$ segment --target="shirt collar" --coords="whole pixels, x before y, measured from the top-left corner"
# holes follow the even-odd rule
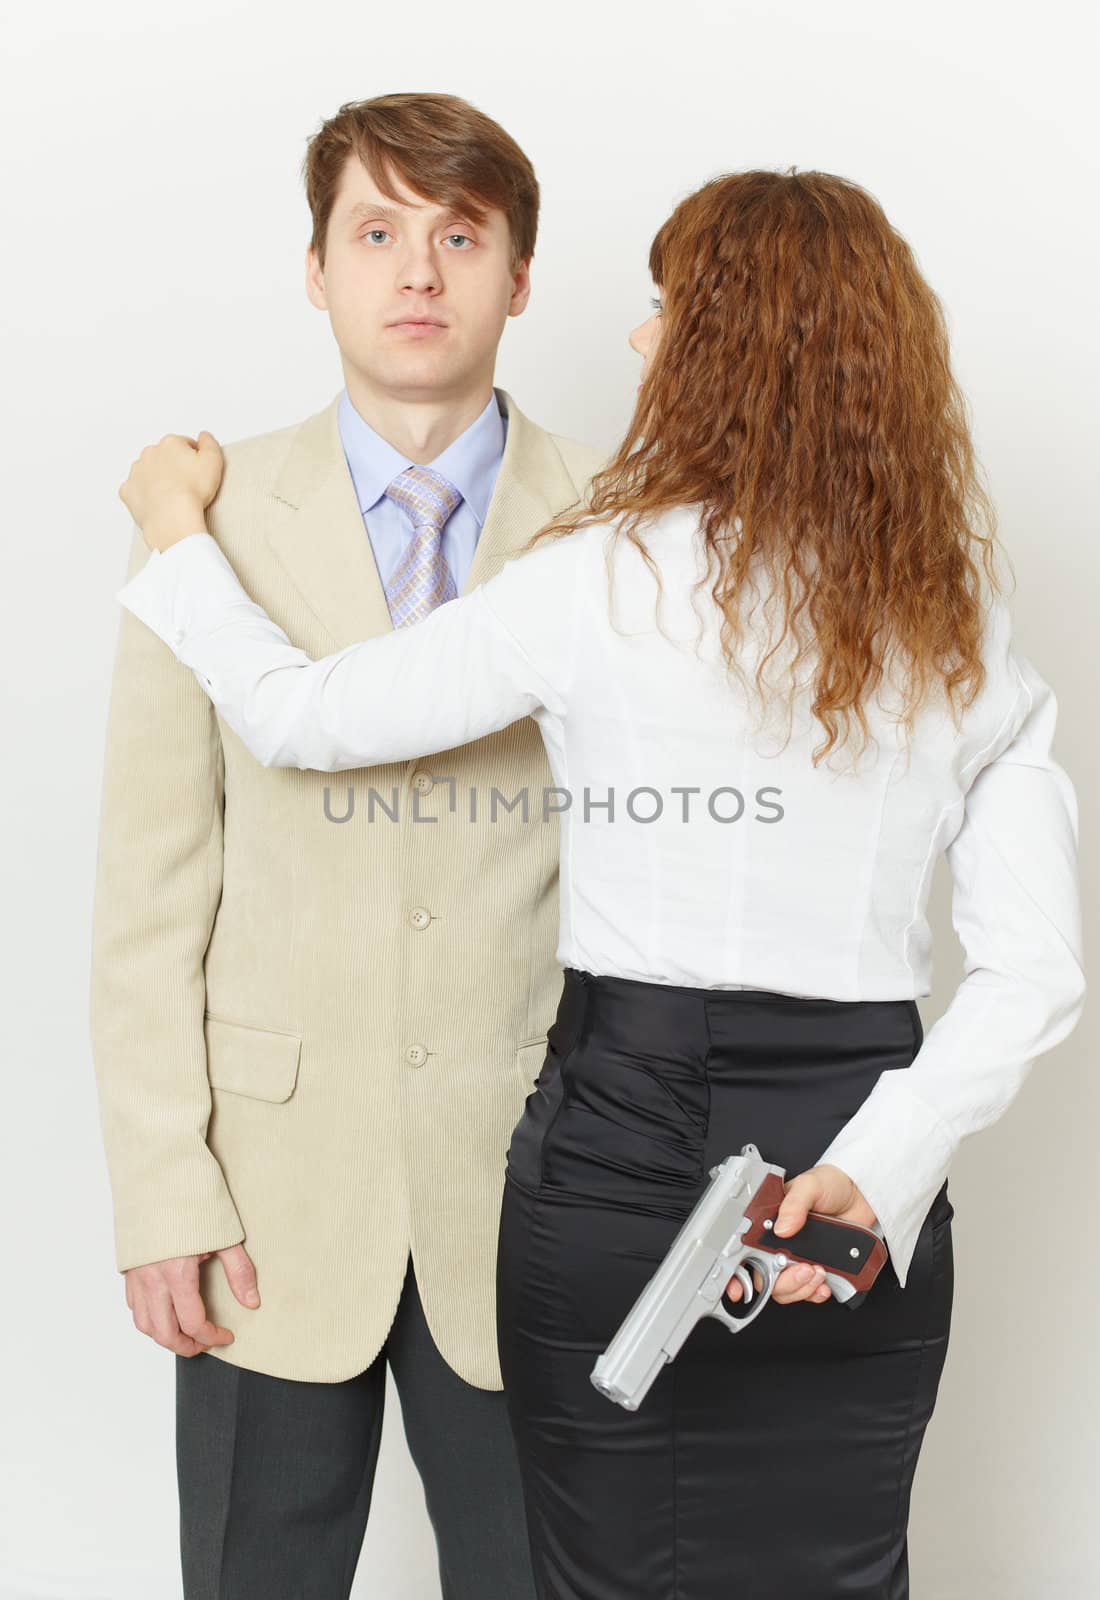
[[[480,530],[487,513],[505,444],[505,425],[498,394],[495,388],[484,410],[470,426],[428,465],[455,485],[474,514]],[[345,387],[339,397],[338,424],[342,446],[363,515],[379,502],[395,477],[413,463],[371,427],[353,405]]]

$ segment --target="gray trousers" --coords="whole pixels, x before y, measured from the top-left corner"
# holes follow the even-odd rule
[[[289,1380],[237,1367],[208,1354],[176,1358],[176,1452],[180,1518],[180,1550],[185,1600],[345,1600],[350,1593],[368,1517],[383,1420],[386,1362],[393,1369],[409,1451],[420,1475],[437,1547],[443,1600],[534,1600],[535,1593],[515,1446],[502,1391],[484,1391],[465,1382],[442,1360],[426,1325],[410,1259],[399,1307],[386,1343],[372,1365],[351,1379],[332,1383]]]

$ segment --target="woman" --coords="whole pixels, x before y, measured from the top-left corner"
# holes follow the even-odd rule
[[[1050,753],[1057,704],[1049,687],[1014,645],[993,565],[993,514],[980,487],[938,302],[876,202],[856,185],[824,174],[750,172],[714,179],[679,205],[654,239],[649,264],[663,303],[631,340],[646,362],[627,437],[580,508],[542,529],[531,552],[419,624],[312,661],[250,600],[201,520],[222,470],[215,440],[172,437],[144,453],[120,492],[156,552],[119,598],[171,645],[261,763],[339,770],[448,749],[532,714],[568,806],[561,818],[561,1001],[542,1070],[509,1147],[498,1264],[498,1337],[540,1595],[552,1599],[907,1596],[906,1526],[913,1476],[946,1354],[954,1283],[947,1167],[961,1139],[1004,1113],[1033,1059],[1068,1034],[1082,1007],[1074,788]],[[788,1266],[763,1312],[734,1338],[713,1319],[700,1325],[633,1414],[597,1393],[590,1371],[706,1185],[710,1167],[750,1141],[789,1177],[776,1231],[791,1237],[811,1209],[877,1227],[891,1260],[854,1312]],[[935,859],[947,850],[968,977],[925,1040],[914,997],[930,988],[927,898]]]

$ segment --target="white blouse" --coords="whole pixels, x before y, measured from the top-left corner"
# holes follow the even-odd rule
[[[643,533],[665,588],[658,618],[656,584],[638,549],[599,523],[533,548],[467,595],[439,607],[425,620],[312,660],[246,593],[215,539],[203,532],[153,554],[117,596],[191,668],[225,720],[262,765],[341,771],[448,750],[531,715],[540,727],[555,788],[527,796],[531,821],[557,808],[561,835],[559,963],[599,974],[715,989],[750,987],[843,1001],[911,999],[931,991],[931,941],[926,909],[935,861],[946,852],[953,879],[953,919],[965,952],[967,975],[908,1068],[883,1071],[869,1097],[819,1157],[851,1175],[878,1217],[899,1282],[904,1285],[920,1227],[961,1140],[1004,1114],[1033,1063],[1073,1029],[1084,999],[1075,788],[1050,753],[1058,706],[1051,688],[1013,644],[1006,604],[993,600],[983,652],[989,680],[956,729],[946,702],[929,704],[918,717],[909,751],[891,715],[901,703],[888,679],[866,710],[875,740],[852,772],[850,746],[815,768],[809,756],[824,736],[800,694],[791,721],[754,728],[755,703],[722,669],[717,614],[706,584],[692,603],[690,588],[705,568],[696,510],[686,507],[658,518]],[[610,611],[604,549],[613,549],[614,606]],[[746,645],[740,656],[752,681],[757,656]]]

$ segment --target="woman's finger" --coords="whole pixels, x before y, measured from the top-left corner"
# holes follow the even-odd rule
[[[813,1298],[824,1282],[825,1270],[820,1267],[811,1267],[808,1272],[805,1266],[798,1264],[792,1264],[781,1273],[772,1296],[782,1305]]]
[[[803,1264],[792,1264],[781,1271],[770,1298],[780,1304],[790,1304],[802,1300],[812,1300],[816,1303],[822,1303],[831,1297],[831,1291],[824,1282],[825,1273],[824,1268],[810,1268],[808,1274]],[[743,1300],[743,1290],[739,1279],[733,1278],[727,1288],[726,1295],[732,1301]],[[763,1284],[761,1275],[755,1267],[749,1266],[757,1294],[762,1292]]]

